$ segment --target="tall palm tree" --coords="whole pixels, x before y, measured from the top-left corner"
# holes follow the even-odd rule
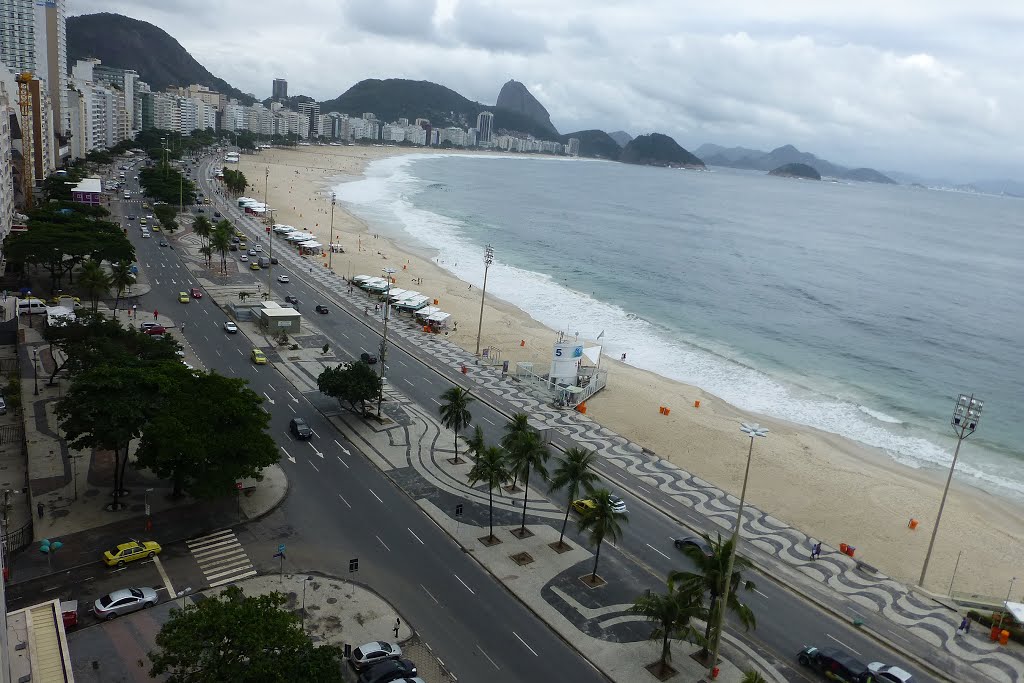
[[[454,432],[455,456],[451,462],[455,464],[462,462],[459,458],[458,451],[458,433],[470,425],[472,418],[468,406],[474,400],[469,391],[459,386],[452,386],[441,395],[442,402],[439,409],[440,416],[442,425]]]
[[[579,532],[589,532],[589,541],[596,546],[595,561],[590,581],[593,585],[597,580],[596,573],[601,547],[606,537],[616,542],[621,536],[622,532],[621,522],[629,522],[625,512],[615,512],[610,497],[610,492],[606,489],[601,488],[593,491],[591,498],[596,505],[591,508],[587,508],[578,523]]]
[[[489,501],[489,533],[488,542],[493,543],[496,539],[493,532],[493,492],[495,488],[499,488],[508,480],[509,474],[505,460],[505,454],[501,447],[491,446],[483,449],[479,454],[468,476],[469,485],[474,486],[480,482],[484,482],[488,485]]]
[[[767,683],[767,681],[763,675],[759,672],[755,670],[746,671],[740,683]]]
[[[475,460],[486,446],[482,427],[479,425],[475,425],[473,435],[466,440],[467,450],[472,453]]]
[[[92,303],[92,309],[94,313],[98,311],[98,304],[100,299],[103,295],[108,293],[111,286],[111,280],[109,275],[102,269],[100,261],[93,259],[89,259],[84,264],[81,272],[79,283]]]
[[[504,428],[505,433],[501,440],[501,445],[506,451],[511,452],[515,447],[516,442],[526,434],[532,432],[533,428],[528,424],[529,416],[525,413],[516,413],[508,422]],[[513,474],[512,492],[516,490],[519,471],[514,469]]]
[[[564,546],[563,540],[572,503],[576,498],[581,488],[587,492],[591,492],[598,477],[592,467],[597,457],[595,452],[581,448],[575,447],[566,451],[564,457],[556,468],[550,481],[550,491],[567,489],[567,501],[565,515],[558,543],[559,548]]]
[[[524,432],[511,442],[511,448],[506,450],[510,469],[513,473],[522,474],[524,483],[524,491],[521,528],[519,532],[520,536],[525,535],[525,521],[529,491],[528,487],[531,470],[540,475],[545,482],[549,479],[546,464],[550,454],[540,435],[532,430]]]
[[[201,245],[205,246],[213,231],[213,225],[206,216],[200,215],[193,220],[192,228],[194,233],[201,238]]]
[[[707,656],[712,630],[717,628],[719,611],[722,607],[720,597],[724,590],[729,558],[732,551],[732,537],[723,541],[720,533],[713,541],[708,534],[701,534],[708,546],[708,553],[697,547],[689,545],[683,546],[680,550],[695,564],[696,572],[673,571],[670,575],[670,580],[693,584],[709,594],[711,615],[707,621],[702,656]],[[738,617],[745,629],[756,628],[756,618],[749,606],[739,600],[738,593],[741,587],[745,590],[754,590],[755,583],[742,580],[742,570],[753,568],[749,560],[738,555],[734,559],[733,573],[729,578],[729,589],[727,603],[724,607]],[[720,634],[715,632],[714,638],[718,638]]]
[[[227,274],[227,254],[230,249],[231,241],[231,224],[225,220],[219,222],[216,227],[211,236],[211,247],[221,255],[221,274]]]
[[[637,598],[630,611],[645,617],[656,624],[650,636],[652,640],[662,640],[662,649],[659,661],[659,676],[663,676],[667,673],[671,659],[671,638],[683,639],[689,642],[702,642],[703,638],[698,629],[692,625],[691,619],[706,619],[708,610],[703,603],[704,595],[702,591],[691,586],[681,585],[669,580],[667,584],[667,592],[663,594],[648,593]]]
[[[130,265],[125,262],[119,262],[112,266],[109,278],[111,287],[115,289],[116,295],[114,309],[115,318],[123,292],[135,282],[135,277],[130,269]]]

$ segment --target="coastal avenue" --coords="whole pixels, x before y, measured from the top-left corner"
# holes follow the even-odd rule
[[[336,453],[328,453],[323,463],[315,455],[299,453],[316,467],[334,467],[338,472],[311,472],[312,467],[288,470],[302,496],[290,496],[285,510],[304,536],[334,544],[380,561],[380,574],[360,577],[406,611],[425,637],[462,676],[474,670],[495,679],[495,668],[476,668],[479,653],[471,653],[465,643],[480,642],[496,624],[504,624],[511,613],[525,611],[502,591],[485,601],[474,583],[471,596],[455,581],[450,594],[438,595],[433,588],[425,595],[421,577],[428,575],[443,585],[452,583],[452,573],[461,578],[483,574],[455,545],[433,527],[406,496],[394,491],[388,479],[360,457],[345,457],[345,467],[330,460]],[[788,680],[817,680],[812,673],[793,667],[796,653],[806,645],[843,647],[866,661],[882,660],[915,671],[915,680],[933,680],[915,664],[893,652],[886,653],[878,643],[850,624],[824,613],[766,575],[756,577],[757,591],[744,596],[758,618],[757,630],[746,634],[733,623],[730,633],[758,650],[769,649],[785,667]],[[598,461],[600,474],[627,499],[631,518],[617,549],[649,572],[655,587],[672,570],[685,566],[685,560],[672,546],[672,538],[691,533],[628,491],[644,490],[647,498],[686,520],[693,528],[715,532],[698,514],[685,510],[629,475]],[[352,358],[379,349],[380,333],[329,293],[320,290],[307,281],[309,260],[302,260],[303,268],[290,268],[290,249],[273,271],[290,275],[289,291],[309,310],[313,303],[329,303],[333,314],[316,319],[334,348]],[[459,377],[456,373],[420,350],[406,347],[396,335],[389,339],[388,377],[391,383],[430,412],[436,412],[436,398]],[[501,427],[517,409],[487,392],[473,406],[474,420],[492,443],[500,437]],[[220,319],[205,321],[209,333],[190,325],[185,335],[208,367],[220,369],[224,362],[219,350],[232,342],[220,338]],[[523,659],[515,638],[506,633],[481,649],[505,671],[514,670],[525,680],[523,666],[533,658]],[[409,558],[387,557],[398,549],[389,541],[385,552],[381,538],[409,540],[406,528],[414,519],[427,529],[412,528],[421,540],[426,532],[433,540],[421,546],[412,539]],[[324,509],[346,513],[328,482],[337,482],[352,509],[363,511],[342,528],[322,520]],[[256,392],[281,392],[267,386],[269,372],[232,359],[231,371],[250,380]],[[218,206],[234,224],[265,236],[265,232],[231,204]],[[353,450],[321,415],[310,411],[307,415],[316,433],[337,436],[347,450]],[[879,623],[875,631],[899,648],[906,641],[886,623]],[[289,403],[287,411],[279,404],[270,407],[276,430],[296,411]],[[203,163],[198,174],[203,193],[216,198],[214,186],[208,179],[210,163]],[[529,632],[550,647],[560,642],[532,618],[535,623]],[[154,288],[153,294],[168,298],[160,306],[173,306],[172,287]],[[552,441],[561,447],[570,445],[566,438],[556,434]],[[383,490],[392,495],[385,505],[376,495]],[[581,671],[574,671],[571,680],[583,680]],[[379,528],[396,527],[378,538]],[[177,259],[173,252],[163,251],[165,259]],[[323,558],[310,558],[311,569]],[[438,612],[449,615],[450,621],[439,619]],[[279,385],[283,380],[274,374],[271,380]],[[200,315],[189,305],[187,315]],[[540,678],[551,680],[552,669]],[[484,575],[482,583],[495,583]],[[331,443],[325,436],[317,443]]]

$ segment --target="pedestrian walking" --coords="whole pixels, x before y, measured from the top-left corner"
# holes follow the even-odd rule
[[[37,504],[37,510],[38,516],[41,520],[42,519],[44,515],[44,504],[40,502],[40,503]]]
[[[137,308],[138,308],[137,304],[133,304],[132,307],[132,316],[137,319]]]
[[[969,634],[970,628],[970,620],[966,615],[962,620],[957,630],[957,634],[961,633]]]
[[[158,310],[154,310],[154,321],[158,320]]]

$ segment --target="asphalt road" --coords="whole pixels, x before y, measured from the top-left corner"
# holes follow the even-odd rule
[[[313,407],[268,366],[257,367],[248,362],[249,345],[243,335],[225,335],[220,326],[225,319],[208,298],[185,305],[177,302],[177,293],[195,285],[173,249],[158,247],[159,239],[142,240],[136,227],[129,232],[154,289],[139,308],[162,310],[187,324],[184,336],[206,367],[249,380],[253,389],[271,399],[272,431],[286,455],[283,461],[294,490],[282,510],[307,539],[331,552],[298,549],[290,559],[305,568],[347,574],[348,558],[360,558],[360,578],[394,602],[460,677],[470,680],[523,680],[534,674],[542,680],[589,680],[601,677],[450,542],[391,482],[355,451]],[[805,645],[840,646],[866,661],[882,660],[914,671],[919,669],[894,652],[887,652],[849,623],[837,620],[767,576],[756,576],[757,590],[744,596],[758,617],[758,629],[747,634],[734,626],[730,632],[761,653],[773,653],[782,667],[792,664],[797,651]],[[673,547],[670,539],[693,533],[629,492],[636,490],[699,530],[714,530],[695,514],[618,469],[602,465],[597,469],[629,506],[629,525],[616,550],[648,572],[654,589],[671,569],[687,569],[687,561]],[[335,353],[356,359],[362,351],[377,353],[380,341],[379,322],[345,311],[328,293],[319,291],[285,262],[259,274],[278,296],[286,292],[298,297],[300,310],[310,316],[313,303],[329,303],[332,313],[314,321],[330,339]],[[430,367],[422,353],[389,343],[388,381],[432,413],[438,396],[459,377],[451,369]],[[489,399],[498,409],[478,400],[473,414],[491,442],[498,439],[512,407]],[[316,434],[312,442],[292,442],[286,424],[295,413],[307,418]],[[818,680],[814,674],[796,669],[783,670],[789,680]],[[292,281],[285,286],[269,279],[287,273]],[[239,225],[237,210],[219,209]],[[917,670],[915,680],[934,680]],[[206,184],[205,166],[199,179]]]

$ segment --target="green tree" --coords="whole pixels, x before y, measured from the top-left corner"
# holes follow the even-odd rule
[[[499,488],[509,479],[509,473],[505,460],[505,453],[500,447],[490,446],[483,449],[479,452],[474,464],[468,475],[468,482],[471,487],[481,482],[487,484],[489,497],[489,533],[488,542],[493,543],[496,539],[493,530],[493,490]]]
[[[261,408],[264,399],[247,387],[246,381],[211,373],[192,372],[186,370],[160,389],[158,396],[151,399],[155,404],[154,414],[146,426],[137,451],[137,467],[151,469],[158,477],[173,481],[173,497],[179,497],[185,493],[200,499],[216,499],[234,492],[236,480],[247,478],[263,479],[260,470],[279,461],[278,449],[267,430],[271,416]]]
[[[475,460],[486,446],[483,430],[480,425],[475,425],[473,435],[466,440],[467,444],[467,450],[472,454]]]
[[[233,233],[233,229],[229,221],[225,219],[218,222],[214,228],[211,237],[210,245],[213,250],[220,254],[221,260],[221,270],[222,274],[226,274],[227,270],[227,255],[230,249],[231,239]]]
[[[593,491],[591,498],[595,502],[595,507],[586,509],[578,523],[580,533],[588,532],[590,543],[596,546],[595,561],[590,581],[593,585],[597,583],[596,572],[600,555],[601,546],[606,538],[616,541],[621,537],[622,530],[621,523],[629,520],[624,512],[616,512],[609,497],[611,493],[606,489],[600,488]]]
[[[567,493],[566,511],[558,543],[559,547],[565,545],[563,541],[569,514],[573,502],[577,497],[581,489],[589,493],[593,489],[598,477],[593,468],[597,455],[592,451],[576,447],[566,451],[564,456],[553,473],[549,486],[551,491],[566,489]]]
[[[135,276],[131,271],[131,265],[125,262],[118,262],[111,267],[110,280],[110,286],[115,289],[116,295],[114,309],[115,316],[117,311],[123,294],[136,280]]]
[[[701,534],[709,548],[709,554],[705,554],[701,549],[688,545],[681,548],[681,552],[689,558],[695,566],[696,572],[675,571],[668,577],[673,581],[692,583],[709,594],[711,613],[707,623],[702,654],[706,657],[712,636],[716,639],[720,636],[717,628],[719,611],[722,607],[720,598],[723,593],[726,583],[729,559],[733,546],[731,537],[724,541],[719,533],[713,541],[708,534]],[[756,628],[756,618],[749,606],[740,601],[738,594],[741,587],[746,591],[754,590],[756,586],[752,581],[743,581],[742,570],[752,570],[752,563],[738,554],[734,560],[733,572],[728,578],[729,583],[728,600],[725,608],[736,616],[745,629]]]
[[[687,586],[680,586],[669,579],[665,594],[648,593],[637,598],[631,608],[632,612],[643,616],[656,624],[649,639],[661,641],[662,646],[659,661],[659,677],[669,674],[669,663],[671,659],[671,638],[682,639],[688,642],[699,642],[703,640],[699,631],[691,623],[692,619],[706,619],[707,611],[703,603],[703,591]]]
[[[767,679],[759,672],[755,670],[751,670],[744,673],[741,683],[767,683]]]
[[[501,445],[510,454],[515,447],[516,442],[525,435],[534,431],[528,422],[529,416],[525,413],[517,413],[507,422],[504,428],[504,434],[501,440]],[[512,471],[513,480],[512,485],[512,491],[516,490],[517,486],[518,477],[520,473],[518,469],[513,468]]]
[[[210,257],[212,252],[208,247],[210,238],[213,232],[213,225],[207,217],[201,214],[193,220],[192,227],[193,232],[201,239],[201,247],[200,251],[206,256],[208,268],[210,263]]]
[[[150,676],[154,678],[165,676],[168,683],[240,683],[244,682],[283,683],[298,681],[313,683],[340,683],[343,654],[339,647],[328,645],[315,648],[302,627],[300,617],[284,608],[289,598],[277,592],[256,596],[246,596],[238,586],[230,586],[215,597],[204,600],[183,610],[172,609],[170,620],[164,624],[156,637],[156,649],[148,654],[151,663]]]
[[[357,412],[361,415],[366,415],[366,402],[377,398],[381,389],[381,378],[367,363],[360,361],[351,364],[347,367],[340,364],[334,368],[325,368],[318,378],[318,387],[322,393],[335,398],[341,403],[347,402],[352,412]]]
[[[511,444],[511,448],[506,448],[508,462],[510,470],[515,473],[521,473],[524,484],[524,493],[520,534],[521,536],[525,534],[525,521],[529,491],[529,482],[531,471],[539,475],[543,481],[548,481],[549,477],[545,464],[551,455],[537,432],[532,429],[520,434]]]
[[[90,259],[84,263],[79,283],[91,303],[93,313],[98,310],[99,301],[104,295],[108,293],[112,285],[111,277],[104,271],[100,262]]]
[[[75,320],[56,325],[49,325],[43,328],[43,336],[52,346],[62,350],[65,360],[55,368],[50,379],[51,383],[59,371],[67,370],[73,379],[81,372],[106,365],[138,361],[152,362],[163,361],[177,361],[176,350],[180,347],[170,336],[150,336],[130,328],[126,329],[116,319],[106,318],[89,310],[82,310],[77,313]]]
[[[472,420],[472,416],[469,410],[469,404],[474,400],[468,390],[456,385],[451,387],[442,393],[439,411],[442,425],[454,432],[454,440],[455,456],[451,463],[456,464],[461,463],[458,452],[458,439],[460,431],[469,426]]]

